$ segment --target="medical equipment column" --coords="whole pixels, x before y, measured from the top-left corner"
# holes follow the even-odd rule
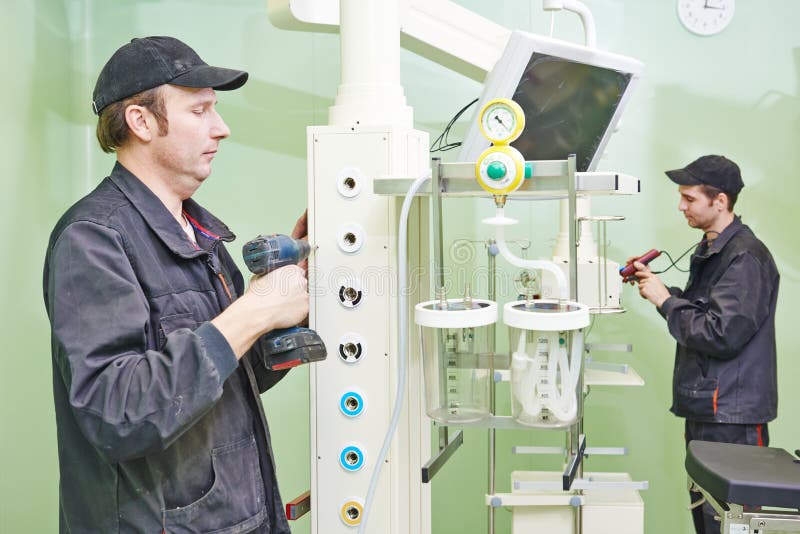
[[[329,110],[329,125],[309,127],[307,135],[308,159],[309,238],[318,248],[309,267],[310,325],[322,336],[332,355],[310,370],[311,447],[311,534],[354,534],[360,527],[373,474],[380,470],[366,525],[368,534],[430,534],[430,489],[421,483],[419,473],[430,448],[430,426],[425,416],[421,364],[415,350],[410,353],[405,401],[385,462],[377,463],[392,415],[399,376],[398,361],[399,299],[407,298],[417,303],[419,294],[429,295],[429,279],[415,274],[410,296],[397,291],[399,220],[402,200],[373,194],[373,181],[379,178],[415,178],[429,173],[428,133],[413,129],[413,112],[407,104],[399,80],[399,12],[395,2],[379,3],[364,0],[340,0],[342,78],[335,103]],[[410,216],[408,259],[414,274],[418,265],[427,265],[429,243],[427,237],[427,200],[416,200]],[[409,347],[418,345],[417,329],[410,330]]]

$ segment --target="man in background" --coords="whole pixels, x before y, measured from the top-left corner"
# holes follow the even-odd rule
[[[60,532],[233,532],[290,533],[277,485],[269,431],[259,395],[283,377],[263,364],[262,336],[271,330],[296,325],[308,315],[308,296],[304,271],[296,266],[284,267],[252,282],[248,288],[223,243],[235,239],[229,228],[190,198],[210,174],[212,161],[230,131],[216,110],[216,91],[235,90],[247,82],[247,72],[209,66],[187,45],[169,36],[134,39],[114,53],[100,73],[93,95],[93,109],[98,116],[97,137],[104,152],[116,152],[116,165],[99,186],[67,211],[52,231],[44,267],[44,298],[51,324],[54,392],[60,463]],[[305,217],[300,217],[292,237],[305,236]]]
[[[634,261],[640,295],[654,304],[666,321],[670,333],[677,342],[673,381],[673,400],[671,412],[685,419],[685,441],[697,440],[769,446],[767,423],[777,417],[777,390],[775,316],[779,282],[779,274],[770,252],[732,210],[743,185],[739,166],[723,156],[709,155],[699,158],[682,169],[667,171],[667,176],[679,186],[680,199],[678,207],[690,226],[704,233],[691,258],[689,279],[685,288],[668,287],[645,265]],[[720,523],[714,520],[715,510],[707,503],[692,510],[697,533],[719,533]],[[701,494],[690,491],[692,503],[700,503]]]

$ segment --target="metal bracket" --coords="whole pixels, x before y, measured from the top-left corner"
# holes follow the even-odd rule
[[[458,431],[452,438],[446,446],[439,450],[439,452],[424,465],[421,470],[422,483],[429,483],[436,474],[452,455],[463,443],[463,431]]]
[[[310,511],[311,507],[311,496],[310,489],[291,501],[286,503],[285,508],[286,516],[288,520],[296,520],[298,519]]]
[[[587,353],[592,351],[619,352],[632,352],[632,344],[613,344],[591,343],[587,343],[584,345],[584,349]]]
[[[566,448],[562,447],[546,447],[524,446],[514,446],[511,453],[518,454],[555,455],[562,455],[566,454]],[[624,456],[628,455],[628,449],[624,447],[586,447],[583,455],[587,458],[593,455]]]
[[[614,372],[623,374],[627,374],[629,370],[629,365],[620,363],[602,362],[596,361],[588,355],[585,359],[585,369],[593,369],[597,370]]]
[[[609,481],[597,480],[591,478],[575,478],[572,484],[571,491],[597,491],[608,490],[612,491],[623,490],[632,490],[639,491],[649,489],[649,481]],[[524,492],[537,491],[555,492],[560,490],[565,491],[559,485],[557,481],[516,481],[514,484],[514,490],[520,490]]]
[[[580,434],[578,438],[578,446],[577,450],[570,458],[562,477],[562,487],[563,491],[570,491],[575,476],[582,461],[586,446],[585,434]]]

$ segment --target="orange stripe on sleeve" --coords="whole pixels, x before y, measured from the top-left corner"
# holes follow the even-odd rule
[[[712,402],[713,400],[713,412],[716,416],[717,410],[717,405],[718,397],[719,387],[718,385],[714,392]]]

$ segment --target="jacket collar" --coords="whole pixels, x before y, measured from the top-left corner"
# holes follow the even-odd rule
[[[236,238],[227,226],[192,199],[184,200],[183,209],[190,216],[190,220],[195,229],[206,239],[198,239],[198,244],[204,247],[198,250],[188,238],[179,224],[156,195],[140,180],[120,163],[116,162],[109,179],[121,190],[151,229],[172,252],[184,258],[192,258],[208,252],[217,240],[228,242]]]
[[[706,258],[721,251],[734,235],[738,233],[745,225],[741,222],[741,216],[736,215],[731,223],[716,237],[708,248],[703,252],[698,254],[698,256]]]

